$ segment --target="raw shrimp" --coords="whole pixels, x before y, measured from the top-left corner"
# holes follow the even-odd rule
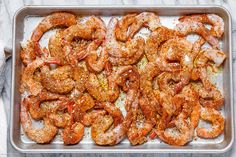
[[[147,38],[145,48],[145,54],[148,60],[148,61],[152,62],[156,60],[158,57],[158,48],[161,44],[162,43],[168,40],[177,36],[179,36],[178,32],[174,30],[170,29],[169,29],[166,27],[163,26],[156,29],[156,30],[152,32],[150,36]]]
[[[39,24],[35,29],[32,34],[31,39],[34,43],[35,42],[39,41],[44,33],[49,30],[56,27],[61,26],[70,27],[68,26],[75,25],[76,23],[76,16],[73,14],[65,12],[55,12],[45,17]]]
[[[198,67],[202,67],[206,66],[207,62],[210,60],[214,62],[216,66],[217,67],[218,67],[223,64],[223,63],[226,58],[226,57],[225,53],[219,50],[213,49],[205,49],[201,51],[200,51],[198,55],[195,60],[195,65]]]
[[[43,87],[40,82],[35,79],[34,78],[34,74],[37,69],[43,66],[47,63],[58,62],[58,61],[52,58],[44,59],[46,58],[40,58],[42,59],[37,59],[32,62],[29,64],[27,66],[23,71],[22,73],[21,84],[21,92],[25,91],[26,90],[28,91],[30,95],[36,95],[40,93],[42,91]]]
[[[118,40],[123,41],[123,42],[127,40],[128,38],[128,31],[130,24],[131,26],[133,22],[134,23],[136,19],[135,16],[138,14],[129,14],[124,16],[123,16],[121,20],[119,20],[117,24],[115,26],[115,35],[117,39]]]
[[[87,73],[89,72],[85,70],[85,68],[78,66],[74,67],[73,68],[73,80],[75,80],[75,87],[78,91],[82,92],[86,90],[86,88],[85,84],[88,78],[89,73]]]
[[[39,129],[37,129],[32,126],[32,122],[27,108],[28,108],[27,103],[26,105],[23,101],[21,104],[21,108],[20,117],[21,123],[24,131],[30,139],[36,142],[37,143],[49,143],[54,138],[58,131],[58,129],[53,125],[52,124],[49,119],[45,118],[44,119],[44,127]]]
[[[178,118],[174,123],[177,130],[179,131],[168,131],[165,129],[162,131],[158,132],[158,137],[166,143],[167,143],[171,145],[176,145],[180,146],[184,145],[189,142],[193,139],[194,131],[193,126],[188,124],[186,120],[182,118]]]
[[[179,21],[184,22],[182,21],[188,20],[195,21],[208,24],[212,25],[212,27],[210,31],[211,31],[211,34],[219,38],[221,37],[224,32],[224,23],[222,18],[215,14],[197,14],[195,15],[184,16],[180,18],[179,17]]]
[[[188,84],[190,79],[190,73],[186,71],[181,71],[183,72],[177,73],[164,72],[158,76],[158,83],[160,90],[164,91],[172,95],[173,96],[178,93],[182,90],[184,86]]]
[[[123,122],[117,125],[117,126],[110,130],[109,128],[110,128],[113,122],[113,120],[112,116],[108,115],[106,115],[96,120],[92,125],[91,130],[91,134],[92,138],[96,144],[101,145],[115,145],[119,143],[125,138],[128,128],[129,128],[132,121],[132,113],[130,112],[128,112]]]
[[[99,58],[96,51],[89,51],[91,52],[87,55],[86,60],[86,62],[87,66],[90,71],[98,73],[102,71],[105,66],[105,64],[108,60],[108,52],[104,49],[102,49],[100,53],[100,54]]]
[[[154,13],[150,12],[143,12],[141,13],[135,17],[136,19],[132,24],[130,27],[129,34],[129,38],[131,38],[143,27],[147,27],[152,31],[156,30],[157,28],[161,26],[160,20],[158,16]]]
[[[92,110],[92,111],[85,114],[82,119],[81,122],[83,125],[88,126],[92,125],[96,120],[97,119],[99,119],[104,116],[107,112],[104,110]]]
[[[69,92],[74,88],[75,84],[75,83],[72,78],[72,67],[68,65],[69,66],[62,66],[57,68],[53,70],[50,70],[48,66],[45,66],[41,68],[41,80],[43,87],[52,92],[61,94],[65,94]]]
[[[27,65],[36,59],[36,56],[42,53],[41,51],[42,51],[40,47],[38,42],[36,42],[28,41],[27,45],[24,47],[23,48],[20,54],[21,59],[24,64]]]
[[[63,131],[61,135],[64,142],[64,144],[69,145],[77,144],[80,140],[81,141],[84,135],[84,125],[78,122],[74,122],[76,123],[70,124],[67,126],[66,127]]]
[[[118,19],[114,18],[112,18],[109,23],[108,26],[108,31],[107,31],[105,43],[106,49],[108,52],[111,57],[112,55],[112,58],[118,58],[116,59],[122,58],[123,60],[127,58],[131,59],[133,58],[137,59],[133,61],[135,63],[142,55],[143,54],[144,40],[141,38],[140,37],[133,39],[127,41],[124,46],[121,43],[117,42],[115,34],[115,26],[117,25],[118,21]],[[109,60],[113,63],[114,65],[113,60]],[[137,57],[134,57],[135,56]]]
[[[220,48],[218,39],[213,36],[210,31],[206,28],[205,27],[202,23],[194,21],[188,20],[186,20],[176,25],[176,30],[183,35],[185,35],[185,36],[191,33],[196,33],[203,37],[209,44],[213,46],[213,48],[219,49]]]
[[[198,128],[197,131],[197,136],[201,137],[202,138],[215,138],[219,136],[219,135],[223,133],[224,129],[225,120],[224,119],[220,112],[212,108],[205,107],[207,108],[202,108],[201,113],[201,118],[204,120],[208,121],[212,123],[212,127],[210,129],[202,128]]]
[[[120,92],[114,76],[115,74],[115,72],[111,72],[113,73],[108,75],[110,76],[107,76],[108,84],[108,88],[106,89],[101,85],[96,74],[92,73],[90,73],[87,81],[85,85],[87,90],[89,94],[97,100],[102,102],[106,101],[113,102],[118,98]]]

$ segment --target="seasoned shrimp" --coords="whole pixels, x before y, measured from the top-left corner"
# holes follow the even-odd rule
[[[191,33],[196,33],[203,37],[211,46],[212,44],[212,47],[218,49],[220,48],[218,39],[213,36],[210,31],[206,28],[205,27],[202,23],[194,21],[188,20],[186,20],[176,25],[176,30],[183,35],[187,35]]]
[[[70,123],[71,115],[67,113],[50,113],[48,117],[52,122],[54,126],[58,127],[59,128],[64,128],[68,125],[69,121]]]
[[[218,67],[223,63],[226,58],[226,57],[225,53],[219,50],[211,49],[205,49],[201,51],[200,51],[198,55],[195,60],[195,65],[198,67],[202,67],[206,66],[207,62],[210,60],[214,62],[217,68]]]
[[[31,95],[36,95],[40,93],[42,91],[43,87],[39,81],[34,78],[34,74],[37,69],[43,66],[47,63],[57,62],[59,62],[52,58],[50,59],[46,59],[40,58],[42,59],[37,59],[32,62],[29,64],[27,66],[23,71],[21,80],[22,82],[20,91],[22,92],[26,90],[30,92],[28,93]]]
[[[108,52],[111,57],[112,55],[112,58],[118,58],[116,59],[122,58],[124,59],[128,57],[129,58],[133,57],[134,56],[139,56],[138,58],[136,57],[134,58],[138,60],[142,55],[143,53],[144,40],[141,38],[140,37],[133,39],[127,41],[124,46],[118,42],[117,42],[115,34],[115,26],[117,25],[118,21],[118,19],[114,18],[112,18],[109,23],[108,26],[108,31],[107,31],[105,43],[106,49]],[[113,60],[110,61],[113,63]],[[135,59],[134,62],[136,62]]]
[[[204,120],[208,121],[212,123],[212,127],[210,129],[202,128],[198,128],[197,131],[197,136],[198,136],[202,138],[215,138],[222,134],[224,130],[224,127],[225,121],[223,117],[220,112],[212,108],[211,108],[205,107],[207,108],[202,108],[201,113],[201,118]]]
[[[101,52],[99,58],[96,51],[89,51],[91,52],[87,55],[86,59],[86,63],[89,70],[95,72],[99,73],[100,72],[104,69],[105,65],[105,64],[108,60],[108,53],[104,48]]]
[[[63,130],[63,131],[61,135],[64,142],[64,144],[69,145],[77,144],[80,140],[81,141],[84,135],[84,125],[78,122],[74,122],[76,123],[70,124]]]
[[[152,32],[150,36],[147,38],[145,48],[145,54],[148,60],[148,61],[152,62],[156,60],[158,57],[158,48],[161,44],[162,43],[168,40],[177,36],[178,36],[178,32],[174,30],[170,29],[169,29],[166,27],[163,26],[156,29],[156,30]]]
[[[191,115],[190,116],[190,121],[194,128],[195,129],[198,125],[200,117],[201,111],[201,106],[199,102],[197,100],[194,106],[193,106]]]
[[[78,91],[82,92],[86,90],[85,84],[88,78],[88,74],[89,75],[87,71],[82,67],[78,66],[74,67],[73,68],[73,80],[75,80],[75,87]]]
[[[123,122],[117,125],[117,126],[110,130],[109,128],[110,128],[113,122],[113,120],[112,116],[108,115],[103,116],[103,117],[96,120],[92,125],[91,130],[91,134],[92,138],[96,144],[101,145],[115,145],[121,142],[125,137],[128,129],[132,121],[132,113],[130,112],[128,112]]]
[[[127,40],[128,36],[128,31],[130,24],[131,26],[133,22],[134,23],[136,19],[135,16],[138,14],[129,14],[124,16],[123,16],[121,20],[119,20],[117,24],[115,26],[115,35],[117,39],[118,40],[123,41],[123,42]]]
[[[32,126],[32,122],[27,108],[28,108],[27,104],[26,104],[23,102],[25,101],[21,102],[21,107],[20,118],[22,126],[24,131],[30,139],[36,142],[37,143],[49,143],[54,138],[58,131],[58,130],[55,126],[51,124],[50,120],[46,118],[44,118],[44,127],[39,129],[37,129]]]
[[[48,66],[45,66],[41,68],[41,80],[43,87],[44,87],[48,90],[52,92],[61,94],[65,94],[69,92],[74,88],[75,84],[75,83],[72,78],[72,67],[70,66],[64,66],[60,67],[56,68],[58,69],[50,70]]]
[[[179,17],[179,21],[184,22],[182,21],[188,20],[195,21],[208,24],[212,25],[212,27],[210,31],[211,31],[211,34],[219,38],[221,37],[224,32],[224,23],[222,18],[215,14],[197,14],[195,15],[184,16],[180,18]]]
[[[40,47],[38,42],[36,42],[28,41],[27,45],[23,47],[23,49],[20,54],[21,59],[24,64],[27,65],[36,59],[36,56],[42,53],[42,51]]]
[[[158,132],[158,137],[166,143],[167,143],[171,145],[176,145],[180,146],[184,145],[189,142],[193,139],[194,131],[193,126],[188,124],[186,120],[182,118],[177,118],[179,119],[175,120],[175,126],[178,131],[167,131],[166,129],[162,131]]]
[[[147,27],[152,31],[156,30],[157,28],[161,26],[160,20],[158,16],[154,13],[150,12],[143,12],[141,13],[135,17],[136,19],[132,24],[130,27],[129,34],[129,38],[131,38],[143,27]]]
[[[92,111],[85,114],[82,119],[81,122],[83,125],[88,126],[92,125],[96,120],[97,119],[99,119],[104,116],[107,112],[104,110],[92,110]]]
[[[44,33],[49,30],[56,27],[61,26],[70,27],[68,26],[75,25],[76,23],[76,16],[73,14],[65,12],[55,12],[45,17],[39,24],[35,29],[32,34],[31,39],[34,43],[35,42],[39,41]]]

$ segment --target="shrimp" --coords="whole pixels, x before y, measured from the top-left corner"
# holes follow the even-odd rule
[[[78,122],[74,122],[76,123],[70,124],[67,126],[66,127],[63,131],[61,135],[64,142],[64,144],[69,145],[77,144],[80,140],[81,141],[84,135],[84,125]]]
[[[174,30],[170,29],[167,28],[167,27],[161,26],[163,27],[158,27],[155,31],[154,30],[148,38],[147,37],[145,48],[145,54],[148,60],[148,61],[152,62],[156,60],[158,57],[158,48],[161,44],[162,43],[168,40],[177,36],[179,36],[178,32]]]
[[[195,129],[198,125],[200,117],[201,111],[201,106],[199,102],[196,102],[192,109],[192,111],[190,115],[190,121],[192,124],[194,128]]]
[[[70,27],[68,26],[75,25],[76,23],[76,16],[73,14],[65,12],[55,12],[45,17],[39,24],[35,29],[32,34],[31,39],[34,42],[38,42],[41,38],[44,33],[49,30],[56,27],[61,26]]]
[[[83,125],[88,126],[92,125],[96,120],[96,119],[100,119],[102,117],[106,115],[104,114],[108,113],[104,110],[92,110],[92,111],[85,114],[82,119],[81,122]]]
[[[213,48],[219,49],[220,48],[218,39],[213,36],[210,31],[206,28],[205,28],[203,24],[199,22],[188,20],[186,20],[176,25],[176,30],[179,31],[180,34],[185,35],[189,34],[190,33],[196,33],[203,37],[209,44],[213,46]]]
[[[24,65],[28,65],[30,63],[35,60],[37,55],[42,53],[42,51],[40,47],[38,42],[36,42],[28,41],[27,45],[24,47],[23,48],[20,54],[21,59],[24,64]]]
[[[59,128],[64,128],[68,125],[69,121],[70,123],[71,115],[67,113],[50,113],[48,117],[52,122],[54,126],[58,127]]]
[[[224,130],[224,127],[225,121],[223,117],[220,112],[212,108],[211,108],[205,107],[207,108],[202,108],[201,113],[201,118],[204,120],[208,121],[212,123],[212,127],[210,129],[202,128],[198,128],[197,131],[197,136],[201,137],[202,138],[211,138],[209,139],[215,138],[222,134]]]
[[[78,66],[74,67],[73,68],[73,79],[75,82],[75,87],[78,91],[82,92],[86,90],[85,84],[88,78],[88,74],[89,75],[87,71],[82,67]]]
[[[107,89],[103,88],[99,82],[98,78],[96,74],[92,73],[89,74],[88,79],[85,85],[87,90],[89,94],[97,100],[101,102],[107,101],[112,102],[113,102],[118,98],[119,94],[120,93],[119,88],[116,82],[115,81],[115,76],[114,78],[115,72],[114,72],[108,76],[107,77],[108,83],[108,87]]]
[[[135,39],[128,40],[125,44],[124,46],[117,42],[115,34],[115,27],[118,23],[118,21],[116,18],[112,18],[109,23],[108,26],[108,31],[107,31],[105,43],[104,43],[109,54],[113,58],[118,58],[116,59],[122,58],[123,60],[127,58],[131,59],[132,57],[137,56],[133,62],[135,62],[142,56],[143,52],[144,41],[143,39],[139,37]],[[113,60],[110,61],[113,63]]]
[[[166,143],[170,144],[171,145],[175,145],[180,146],[184,145],[189,142],[193,139],[194,131],[193,126],[188,124],[186,120],[182,118],[178,118],[174,123],[176,128],[179,131],[168,131],[164,129],[163,131],[158,132],[158,137]]]
[[[201,51],[200,51],[198,55],[195,60],[195,65],[198,67],[202,67],[206,66],[207,62],[210,60],[211,60],[215,63],[216,67],[218,67],[223,64],[223,63],[226,58],[226,57],[225,53],[219,50],[211,49],[205,49]]]
[[[39,129],[37,129],[32,126],[32,122],[30,116],[28,112],[28,105],[23,102],[25,101],[21,102],[21,106],[20,117],[21,123],[24,131],[30,139],[36,142],[37,143],[48,143],[53,140],[58,131],[58,130],[55,126],[51,124],[50,120],[46,118],[44,118],[44,127]]]
[[[160,20],[158,16],[154,13],[150,12],[143,12],[141,13],[135,17],[136,19],[132,24],[130,27],[129,34],[129,38],[131,38],[143,27],[147,27],[152,31],[156,30],[157,28],[161,26]]]
[[[41,58],[42,59],[37,59],[32,62],[29,64],[27,66],[23,71],[22,73],[21,84],[22,82],[20,91],[23,92],[26,90],[28,91],[30,95],[36,95],[40,93],[42,91],[43,87],[39,81],[34,78],[34,74],[37,69],[43,66],[47,63],[56,62],[58,63],[58,61],[52,58],[45,59]]]
[[[75,83],[72,78],[72,67],[70,66],[66,66],[58,67],[57,69],[51,70],[50,70],[48,66],[45,66],[41,68],[41,80],[43,87],[44,87],[48,90],[55,93],[64,94],[68,93],[74,88],[75,84]]]
[[[119,20],[115,27],[115,35],[117,39],[118,40],[123,41],[123,42],[127,40],[128,36],[128,32],[127,34],[130,24],[131,26],[133,22],[134,23],[136,19],[135,16],[138,14],[129,14],[124,16],[123,16],[121,20]]]
[[[86,58],[86,60],[87,66],[90,71],[96,72],[98,73],[102,71],[105,66],[106,61],[107,63],[108,57],[108,52],[104,49],[103,49],[100,54],[99,59],[96,51],[91,51]]]
[[[183,71],[179,73],[174,73],[164,72],[158,76],[158,83],[160,90],[164,91],[171,94],[173,96],[178,93],[182,90],[184,86],[188,84],[190,79],[190,73],[187,72],[187,71]]]
[[[195,21],[208,24],[212,25],[212,27],[210,31],[212,35],[216,36],[216,37],[220,38],[224,32],[224,24],[223,19],[219,16],[215,14],[195,14],[197,15],[184,16],[180,18],[179,17],[179,21],[184,22],[182,21],[188,20]]]
[[[121,142],[125,137],[128,129],[132,121],[132,113],[130,112],[128,112],[123,122],[119,124],[111,130],[109,129],[113,122],[113,120],[112,116],[108,115],[106,115],[96,120],[92,125],[91,130],[91,134],[92,138],[96,144],[101,145],[115,145]]]

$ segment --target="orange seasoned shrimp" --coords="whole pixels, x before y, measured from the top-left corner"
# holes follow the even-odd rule
[[[108,52],[104,49],[102,49],[100,53],[100,54],[99,58],[96,51],[89,51],[91,52],[87,55],[86,59],[86,63],[89,70],[95,72],[99,73],[100,72],[104,69],[105,65],[105,64],[108,60]]]
[[[212,44],[212,47],[218,49],[220,48],[218,39],[213,36],[210,31],[206,28],[205,27],[202,23],[194,21],[188,20],[186,20],[176,25],[176,30],[183,35],[187,35],[191,33],[196,33],[203,37],[211,46]]]
[[[188,84],[190,79],[190,73],[186,71],[183,71],[179,73],[174,73],[164,72],[158,76],[158,83],[160,90],[164,91],[172,95],[173,96],[178,93],[182,90],[184,86]]]
[[[174,30],[170,29],[169,29],[166,27],[163,26],[156,29],[156,30],[152,32],[150,36],[147,38],[145,48],[145,54],[148,60],[148,61],[152,62],[156,60],[158,57],[158,48],[161,44],[162,43],[168,40],[177,36],[179,36],[178,32]]]
[[[160,20],[158,16],[154,13],[150,12],[143,12],[141,13],[135,17],[136,19],[132,24],[130,27],[129,34],[129,38],[131,38],[143,27],[147,27],[152,31],[156,30],[157,28],[161,26]]]
[[[74,67],[73,68],[73,74],[72,74],[73,76],[73,80],[75,80],[75,87],[78,91],[82,92],[86,90],[85,84],[88,78],[88,74],[89,75],[87,71],[82,67],[78,66]]]
[[[201,106],[199,102],[197,100],[194,106],[193,105],[192,111],[190,115],[190,121],[194,128],[195,129],[198,125],[200,117],[201,111]]]
[[[29,64],[27,66],[23,71],[21,80],[22,82],[20,91],[23,92],[26,90],[28,91],[30,95],[35,95],[39,94],[42,90],[43,88],[40,82],[34,78],[34,74],[37,69],[43,66],[47,63],[58,62],[58,61],[52,58],[45,59],[41,58],[42,59],[37,59],[32,62]]]
[[[48,143],[53,140],[58,131],[58,129],[53,125],[52,124],[49,119],[45,118],[44,119],[44,127],[39,129],[37,129],[32,126],[32,121],[28,112],[28,105],[23,102],[25,101],[21,102],[21,106],[20,117],[21,123],[24,131],[30,139],[36,142],[37,143]]]
[[[20,54],[21,59],[24,64],[27,65],[36,59],[36,56],[42,53],[42,51],[40,47],[38,42],[36,42],[28,41],[27,45],[22,47],[24,48],[23,49]]]
[[[45,17],[39,24],[35,29],[32,34],[31,39],[34,43],[35,42],[39,41],[44,33],[49,30],[56,27],[61,26],[70,27],[68,26],[75,25],[76,23],[76,16],[73,14],[65,12],[55,12]]]
[[[212,27],[210,31],[211,31],[211,34],[219,38],[221,37],[224,32],[224,23],[222,18],[215,14],[197,14],[195,15],[184,16],[180,18],[179,17],[179,21],[184,22],[182,21],[188,20],[195,21],[208,24],[212,25]]]
[[[135,16],[138,14],[129,14],[124,16],[118,21],[118,22],[115,26],[115,35],[117,39],[118,40],[123,41],[123,42],[127,40],[128,36],[128,31],[130,24],[131,26],[133,22],[134,23],[136,19]]]
[[[48,66],[45,66],[41,68],[41,80],[43,87],[44,87],[48,90],[52,92],[61,94],[65,94],[69,92],[74,88],[75,84],[75,83],[72,79],[72,67],[68,65],[69,66],[63,66],[53,70],[50,70]]]
[[[197,136],[198,136],[202,138],[215,138],[222,134],[224,130],[224,127],[225,121],[223,117],[220,112],[212,108],[211,108],[205,107],[207,108],[202,108],[201,113],[201,118],[204,120],[208,121],[212,123],[212,127],[210,129],[202,128],[198,128],[197,131]]]
[[[194,131],[193,126],[188,124],[186,120],[182,118],[178,118],[174,123],[176,128],[178,131],[169,131],[165,129],[165,130],[158,132],[158,137],[166,143],[167,143],[171,145],[176,145],[180,146],[184,145],[189,142],[193,139]]]
[[[113,120],[112,116],[108,115],[103,116],[103,117],[96,120],[92,125],[91,130],[91,134],[92,138],[96,144],[101,145],[115,145],[121,142],[125,137],[128,129],[132,121],[132,113],[130,112],[128,112],[123,122],[119,124],[115,127],[113,129],[109,129],[111,126],[113,122]]]
[[[210,60],[214,62],[217,68],[218,67],[223,63],[226,58],[226,57],[225,53],[219,50],[213,49],[205,49],[201,51],[200,51],[198,55],[195,60],[195,65],[198,67],[202,67],[206,66],[206,63]]]
[[[84,135],[84,125],[78,122],[74,122],[76,123],[70,124],[67,126],[66,127],[63,131],[61,135],[64,142],[64,144],[69,145],[77,144],[80,140],[81,141]]]
[[[119,88],[116,82],[115,78],[117,78],[116,74],[115,76],[115,71],[113,72],[107,76],[108,86],[108,88],[104,88],[100,83],[96,74],[92,73],[90,73],[87,81],[85,85],[87,90],[89,94],[97,100],[101,102],[107,101],[112,102],[113,102],[118,98],[119,94],[120,93]],[[106,68],[106,72],[109,73],[110,73],[108,68],[107,70]]]
[[[143,53],[144,41],[143,39],[139,37],[134,39],[129,40],[123,45],[118,42],[117,42],[115,34],[115,27],[118,23],[118,19],[114,18],[112,18],[109,23],[108,26],[108,31],[107,31],[105,43],[106,49],[108,52],[111,57],[112,55],[112,58],[118,58],[116,59],[122,58],[123,60],[127,58],[131,59],[131,58],[135,56],[140,56],[134,58],[138,60],[141,57]],[[112,61],[114,60],[110,60],[114,65],[116,63]],[[132,61],[135,63],[136,61],[137,60]]]
[[[104,110],[92,110],[92,111],[85,114],[82,119],[81,122],[83,125],[88,126],[92,125],[96,120],[97,119],[99,119],[104,116],[107,112]]]

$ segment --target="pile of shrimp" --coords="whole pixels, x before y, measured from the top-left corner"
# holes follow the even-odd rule
[[[219,41],[224,32],[224,22],[220,16],[213,14],[205,14],[187,15],[181,17],[173,30],[162,25],[158,15],[151,12],[143,12],[139,14],[127,14],[120,18],[112,17],[107,25],[98,16],[80,17],[68,12],[55,12],[45,17],[34,30],[30,39],[22,48],[20,55],[23,66],[22,70],[20,91],[22,95],[20,118],[23,129],[28,138],[37,143],[50,143],[58,133],[66,146],[79,143],[84,137],[86,127],[90,127],[90,135],[96,145],[116,145],[127,137],[132,145],[139,145],[151,140],[158,139],[170,145],[185,145],[197,138],[214,139],[223,133],[225,120],[220,111],[224,104],[224,98],[221,92],[211,80],[211,76],[219,71],[226,57],[225,53],[220,49]],[[52,29],[56,29],[56,33],[50,37],[47,47],[41,47],[39,42],[43,34]],[[210,122],[211,128],[198,126],[200,120]],[[44,127],[36,128],[31,120],[43,122]],[[191,41],[186,37],[191,34],[197,34],[198,40]],[[150,31],[141,37],[139,33],[143,28]],[[124,99],[118,108],[117,102],[122,95]],[[208,48],[204,48],[204,44],[208,44]],[[125,111],[121,110],[121,105]],[[210,29],[207,25],[211,25]]]

